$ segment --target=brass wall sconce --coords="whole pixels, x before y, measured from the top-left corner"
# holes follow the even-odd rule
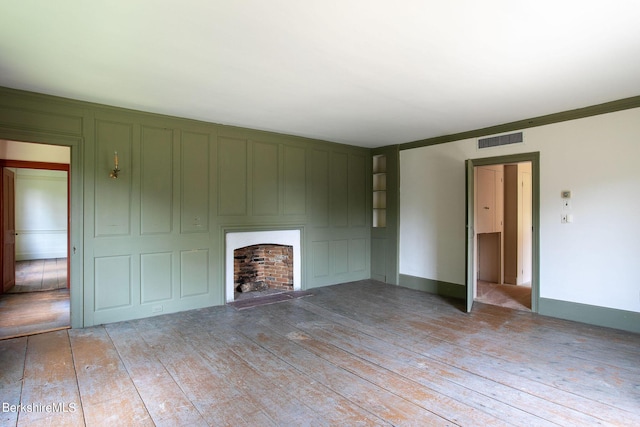
[[[119,166],[119,162],[118,153],[116,150],[114,153],[114,169],[112,170],[111,171],[109,175],[110,178],[116,179],[118,178],[118,174],[120,171]]]

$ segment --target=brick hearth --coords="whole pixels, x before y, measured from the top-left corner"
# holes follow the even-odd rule
[[[234,250],[234,289],[245,283],[259,282],[263,282],[267,284],[269,289],[275,289],[287,291],[293,290],[293,247],[285,245],[265,244],[261,244],[240,248]]]

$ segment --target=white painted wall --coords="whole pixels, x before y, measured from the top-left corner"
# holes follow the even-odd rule
[[[70,164],[70,151],[69,147],[56,146],[44,144],[17,142],[17,141],[0,140],[0,158],[5,159],[28,161],[38,161],[54,163]]]
[[[640,283],[637,271],[640,242],[640,166],[640,108],[623,111],[524,130],[525,144],[481,150],[476,150],[476,139],[470,139],[400,152],[400,273],[430,279],[465,285],[465,159],[540,151],[540,297],[640,312]],[[562,190],[572,190],[573,224],[561,224]]]
[[[63,171],[57,171],[26,169],[16,169],[15,189],[16,249],[16,260],[24,260],[58,258],[63,258],[67,256],[67,173]]]

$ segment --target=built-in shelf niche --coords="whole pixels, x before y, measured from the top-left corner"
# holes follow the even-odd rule
[[[386,155],[374,155],[373,160],[373,227],[386,227],[386,192],[387,188],[386,183],[387,174]]]

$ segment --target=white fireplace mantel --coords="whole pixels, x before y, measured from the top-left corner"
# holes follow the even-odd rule
[[[293,290],[301,290],[301,234],[300,229],[289,229],[287,230],[249,231],[243,231],[239,232],[231,231],[227,232],[225,236],[225,294],[226,302],[230,302],[234,301],[234,250],[248,246],[260,244],[270,244],[287,245],[293,247]]]

